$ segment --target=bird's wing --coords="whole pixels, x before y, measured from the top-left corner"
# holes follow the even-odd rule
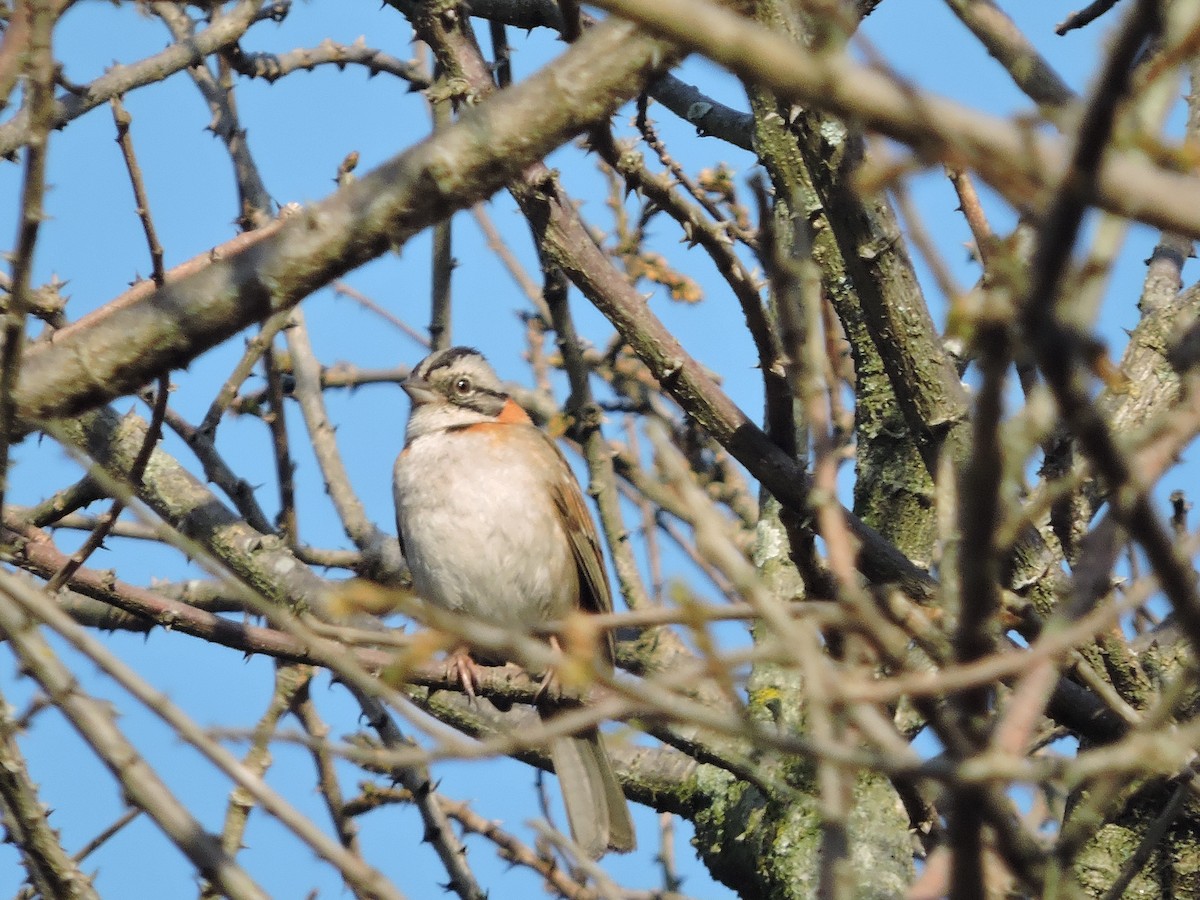
[[[553,501],[563,523],[577,568],[580,585],[580,607],[590,613],[607,613],[612,611],[613,605],[604,565],[604,559],[597,530],[578,483],[560,450],[550,437],[538,431],[561,465],[553,467],[560,475],[550,480],[550,489]],[[614,653],[611,632],[607,641],[610,660]]]

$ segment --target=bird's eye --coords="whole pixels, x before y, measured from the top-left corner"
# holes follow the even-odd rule
[[[470,379],[466,377],[460,377],[454,382],[453,387],[455,393],[460,396],[464,396],[468,394],[472,391],[472,383]]]

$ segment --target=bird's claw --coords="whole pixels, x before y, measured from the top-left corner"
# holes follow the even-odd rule
[[[457,679],[470,701],[474,702],[477,698],[477,690],[479,683],[479,668],[465,648],[459,648],[451,654],[447,662],[447,676]]]

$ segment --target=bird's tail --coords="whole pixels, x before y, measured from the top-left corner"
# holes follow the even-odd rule
[[[594,730],[554,740],[551,745],[551,756],[563,795],[572,838],[594,859],[600,858],[606,851],[629,852],[636,847],[636,838],[628,805],[599,732]]]

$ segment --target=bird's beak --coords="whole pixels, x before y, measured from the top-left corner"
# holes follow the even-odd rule
[[[410,375],[401,385],[404,390],[410,397],[414,406],[434,400],[436,395],[429,383],[423,380]]]

